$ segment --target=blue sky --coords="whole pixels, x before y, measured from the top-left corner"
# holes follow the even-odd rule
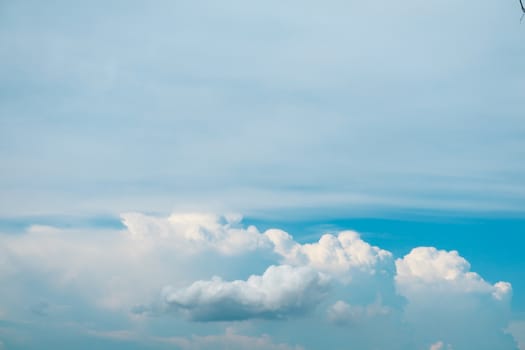
[[[383,348],[387,345],[402,349],[525,349],[525,260],[521,253],[525,230],[524,28],[518,1],[479,1],[475,4],[450,1],[363,2],[330,0],[322,4],[310,1],[266,2],[99,1],[73,5],[65,1],[39,1],[0,2],[0,280],[4,290],[0,292],[0,349],[83,348],[192,349],[222,348],[298,349]]]

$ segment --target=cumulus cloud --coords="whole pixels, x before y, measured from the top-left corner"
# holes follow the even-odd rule
[[[158,217],[146,215],[139,213],[126,213],[121,215],[123,223],[133,239],[147,241],[158,240],[192,252],[207,249],[216,250],[227,255],[238,254],[264,247],[269,247],[269,243],[265,236],[260,233],[255,226],[250,226],[245,229],[240,224],[242,217],[238,215],[230,215],[220,216],[212,214],[191,213],[173,214],[168,217]]]
[[[200,321],[212,321],[239,320],[253,318],[284,318],[291,315],[301,314],[313,308],[327,292],[329,285],[329,277],[308,267],[294,267],[286,265],[280,266],[270,266],[261,276],[255,275],[250,276],[246,281],[240,280],[228,282],[218,277],[205,281],[198,281],[186,288],[179,289],[167,288],[164,292],[164,297],[167,304],[173,308],[184,311],[191,320]]]
[[[39,225],[29,226],[26,231],[18,235],[0,235],[0,278],[10,279],[12,283],[0,295],[12,301],[5,305],[10,309],[17,305],[25,305],[22,294],[15,289],[30,291],[25,283],[41,283],[47,287],[41,289],[60,288],[93,305],[108,309],[128,309],[133,305],[144,303],[145,299],[153,298],[163,286],[174,281],[182,285],[190,283],[199,278],[208,278],[217,273],[228,275],[229,266],[236,271],[262,265],[253,254],[247,257],[239,257],[246,253],[258,250],[271,253],[272,243],[253,226],[242,227],[240,215],[224,215],[176,213],[167,217],[163,217],[134,213],[122,214],[122,221],[126,228],[122,231],[108,230],[90,232],[85,230],[68,229]],[[243,264],[239,264],[235,259],[242,259]]]
[[[402,259],[397,259],[395,263],[397,273],[395,278],[399,290],[401,294],[409,298],[425,290],[430,289],[434,292],[451,293],[464,293],[487,294],[491,295],[494,299],[501,300],[507,298],[511,293],[512,288],[509,282],[498,282],[493,285],[487,282],[480,276],[476,273],[470,271],[470,265],[467,260],[460,256],[457,251],[450,251],[438,250],[433,247],[419,247],[414,249]]]
[[[433,247],[418,247],[402,258],[396,260],[396,272],[395,281],[398,292],[408,300],[403,310],[405,322],[412,327],[414,336],[429,344],[434,344],[437,349],[447,349],[449,343],[456,349],[515,349],[513,338],[502,331],[508,326],[511,294],[512,289],[510,283],[502,282],[491,284],[483,279],[479,274],[471,271],[469,262],[456,251],[439,250]],[[443,344],[435,343],[436,326],[439,330]]]
[[[346,277],[347,279],[351,278],[350,271],[359,271],[374,274],[380,269],[390,262],[392,256],[390,252],[371,245],[361,239],[359,233],[352,231],[344,231],[335,236],[331,234],[326,234],[321,237],[318,242],[309,244],[300,244],[294,241],[292,237],[284,231],[280,230],[269,230],[264,233],[274,245],[275,252],[282,256],[284,262],[294,265],[308,265],[320,270]]]
[[[343,342],[351,331],[360,348],[383,347],[383,340],[370,340],[380,327],[388,344],[396,341],[415,344],[412,348],[427,349],[438,340],[443,341],[443,350],[451,343],[455,349],[512,349],[515,343],[511,336],[502,332],[508,325],[512,286],[506,282],[490,283],[471,270],[467,260],[454,251],[445,251],[430,247],[417,247],[405,256],[394,261],[391,253],[364,241],[357,232],[349,231],[323,235],[317,242],[300,244],[285,231],[272,229],[262,232],[253,226],[243,227],[240,216],[223,216],[204,214],[176,214],[160,217],[135,213],[122,215],[126,229],[91,232],[42,226],[31,226],[26,232],[15,235],[0,235],[0,276],[2,283],[0,308],[8,315],[18,315],[25,312],[28,318],[47,315],[46,320],[77,317],[78,305],[107,312],[123,312],[128,318],[131,312],[154,310],[171,311],[171,320],[189,327],[218,327],[214,321],[250,320],[268,325],[272,319],[292,318],[301,322],[312,322],[313,327],[322,326],[341,337],[333,340]],[[147,311],[140,316],[132,315],[134,321],[148,323],[152,319]],[[188,349],[197,348],[190,338],[174,338],[185,344]],[[130,334],[118,332],[105,334],[118,339]],[[166,284],[172,286],[163,290],[161,302],[158,294]],[[294,322],[283,322],[283,326],[293,328]],[[253,275],[253,271],[265,271],[262,275]],[[76,307],[66,305],[72,300]],[[208,334],[217,328],[207,328]],[[230,336],[240,341],[242,336]]]
[[[270,229],[262,233],[254,226],[243,227],[241,215],[231,215],[221,216],[210,214],[187,213],[183,214],[175,213],[167,217],[159,217],[135,213],[128,213],[121,216],[128,233],[132,239],[142,241],[146,244],[158,244],[169,245],[190,254],[205,250],[213,250],[225,255],[237,255],[258,250],[273,251],[281,258],[283,263],[295,266],[310,266],[321,271],[342,277],[347,280],[351,279],[353,272],[364,272],[373,274],[392,263],[392,256],[390,252],[373,246],[362,240],[359,234],[353,231],[342,231],[338,235],[324,234],[317,243],[301,244],[295,241],[291,235],[284,231],[277,229]]]

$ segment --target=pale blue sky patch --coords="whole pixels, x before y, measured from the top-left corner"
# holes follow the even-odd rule
[[[2,77],[2,194],[11,200],[0,207],[5,215],[82,211],[88,207],[117,212],[133,209],[148,210],[151,202],[160,204],[154,209],[165,211],[188,202],[201,207],[219,196],[224,210],[244,211],[270,208],[281,193],[274,187],[312,188],[315,195],[295,192],[297,199],[283,198],[282,205],[296,207],[301,198],[334,207],[345,205],[358,209],[362,205],[410,208],[426,207],[440,209],[523,212],[523,154],[524,126],[522,116],[523,55],[522,32],[513,3],[478,2],[475,6],[453,2],[357,3],[330,2],[322,7],[307,2],[249,4],[233,1],[218,5],[208,1],[197,5],[167,2],[153,6],[140,3],[95,4],[74,8],[64,3],[44,4],[33,2],[3,4],[1,31]],[[347,198],[366,197],[366,201],[325,197],[328,190]],[[243,199],[246,189],[260,193]],[[131,204],[127,209],[118,199]]]

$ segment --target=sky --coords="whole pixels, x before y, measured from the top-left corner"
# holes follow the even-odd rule
[[[525,26],[518,0],[465,2],[405,0],[400,2],[314,1],[92,1],[81,5],[62,0],[48,1],[0,1],[0,319],[0,349],[305,349],[401,349],[416,350],[525,349],[525,151]]]

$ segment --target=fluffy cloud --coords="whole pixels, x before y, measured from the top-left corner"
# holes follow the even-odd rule
[[[121,214],[125,230],[90,231],[60,228],[38,225],[29,226],[26,231],[17,235],[0,235],[0,278],[9,279],[11,287],[3,290],[0,295],[12,301],[4,305],[9,310],[18,305],[24,305],[24,298],[17,288],[28,292],[32,283],[42,283],[42,290],[60,289],[82,299],[86,302],[106,309],[128,309],[133,305],[142,303],[149,298],[154,298],[162,287],[169,283],[188,284],[199,278],[209,278],[214,274],[228,275],[232,271],[248,271],[252,268],[266,264],[257,261],[258,255],[242,256],[255,251],[272,252],[272,243],[253,226],[243,227],[240,222],[241,217],[237,215],[224,215],[176,213],[167,217],[154,216],[137,213]]]
[[[188,254],[192,254],[205,250],[213,250],[225,255],[237,255],[257,250],[272,250],[281,257],[283,263],[296,266],[310,266],[318,270],[337,275],[349,280],[352,273],[363,272],[375,274],[379,269],[383,269],[392,262],[391,252],[373,246],[362,240],[357,232],[351,231],[340,232],[337,236],[330,234],[323,235],[318,242],[309,244],[299,244],[287,232],[277,229],[270,229],[262,233],[254,226],[243,227],[241,223],[242,216],[238,215],[221,216],[210,214],[173,214],[167,217],[158,217],[146,215],[139,213],[128,213],[122,215],[122,221],[132,239],[141,241],[145,244],[156,244],[169,245]]]
[[[512,289],[510,283],[506,282],[499,282],[493,285],[490,284],[484,280],[476,273],[470,271],[470,265],[467,260],[460,256],[457,251],[452,251],[448,252],[431,247],[419,247],[414,249],[402,259],[397,259],[395,263],[397,272],[396,277],[396,283],[401,294],[410,298],[422,292],[426,293],[429,288],[435,293],[464,293],[487,294],[491,295],[494,299],[501,300],[509,297]]]
[[[336,274],[348,279],[352,276],[348,272],[355,271],[366,272],[374,275],[378,269],[383,268],[391,261],[391,253],[385,250],[372,246],[361,239],[359,234],[353,231],[344,231],[335,236],[331,234],[325,234],[315,243],[301,245],[293,240],[289,234],[281,230],[269,230],[264,233],[274,245],[275,252],[282,256],[285,263],[296,265],[308,265],[320,270]]]
[[[414,337],[421,343],[432,344],[437,349],[448,349],[448,343],[455,349],[510,349],[515,349],[514,341],[511,336],[503,332],[509,321],[510,300],[512,288],[510,284],[506,282],[491,284],[486,281],[477,273],[470,271],[470,264],[455,251],[445,251],[430,247],[418,247],[402,258],[396,260],[396,274],[395,279],[397,290],[408,300],[403,312],[405,322],[412,327]],[[442,343],[434,343],[438,333]]]
[[[309,244],[299,244],[287,232],[277,229],[270,229],[262,233],[254,226],[243,227],[240,215],[221,216],[210,214],[173,214],[167,217],[158,217],[135,213],[122,214],[122,219],[128,233],[133,240],[141,241],[143,245],[157,245],[170,246],[184,254],[193,254],[204,251],[214,251],[227,256],[240,255],[258,250],[263,251],[272,251],[278,255],[283,263],[295,266],[309,266],[315,269],[337,276],[346,281],[351,280],[357,273],[375,274],[380,271],[391,268],[392,262],[391,252],[373,246],[362,240],[357,232],[351,231],[340,232],[337,236],[330,234],[323,235],[318,242]]]
[[[132,238],[136,240],[149,241],[157,240],[191,252],[207,249],[216,250],[227,255],[238,254],[264,247],[269,247],[269,241],[253,225],[245,229],[241,227],[240,222],[242,217],[238,215],[219,216],[211,214],[188,213],[184,214],[173,214],[168,217],[160,217],[150,216],[139,213],[127,213],[121,215],[122,221]]]
[[[301,314],[309,310],[319,302],[328,289],[329,285],[329,278],[325,275],[306,267],[293,267],[286,265],[270,266],[261,276],[255,275],[250,276],[246,281],[240,280],[228,282],[216,277],[207,281],[198,281],[186,288],[178,289],[166,288],[164,292],[165,301],[171,307],[185,312],[190,319],[198,321],[212,321],[239,320],[253,318],[284,318],[290,315]]]

